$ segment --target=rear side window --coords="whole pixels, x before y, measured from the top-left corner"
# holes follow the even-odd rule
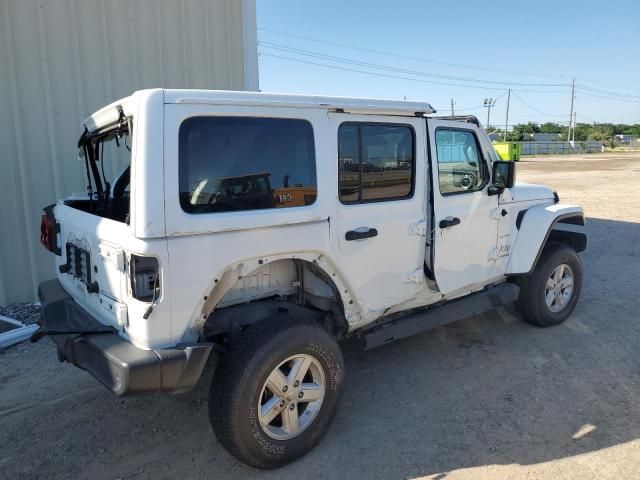
[[[363,203],[372,201],[404,199],[412,196],[413,192],[415,154],[413,129],[409,126],[392,124],[369,124],[345,123],[340,126],[338,133],[339,167],[339,194],[341,203]]]
[[[314,143],[312,126],[306,120],[241,117],[191,117],[181,124],[179,134],[179,173],[180,203],[183,210],[189,213],[223,212],[291,207],[309,205],[315,201],[317,193]]]

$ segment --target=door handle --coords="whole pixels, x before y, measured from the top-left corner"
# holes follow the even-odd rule
[[[439,222],[439,227],[442,229],[451,227],[460,224],[460,219],[457,217],[452,217],[450,216],[443,219]]]
[[[360,228],[346,232],[345,237],[346,241],[351,241],[364,239],[374,237],[378,235],[377,229],[373,228],[364,227],[360,227]]]

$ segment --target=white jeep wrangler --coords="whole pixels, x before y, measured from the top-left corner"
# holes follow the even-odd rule
[[[141,91],[101,109],[86,120],[79,144],[79,168],[86,166],[88,193],[75,194],[44,209],[40,241],[55,254],[57,278],[39,285],[43,311],[35,339],[51,334],[61,359],[86,370],[117,395],[188,390],[196,384],[207,362],[216,367],[210,391],[210,419],[218,439],[237,459],[259,468],[274,468],[298,458],[319,442],[335,413],[344,379],[343,359],[336,340],[357,333],[370,349],[513,301],[526,322],[543,327],[559,324],[572,313],[580,293],[583,272],[577,253],[587,248],[582,208],[560,204],[556,192],[541,186],[514,183],[514,163],[499,161],[476,117],[436,117],[427,103],[234,92],[153,89]],[[106,176],[118,161],[126,162],[121,175]]]

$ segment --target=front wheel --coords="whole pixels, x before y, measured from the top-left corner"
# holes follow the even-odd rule
[[[533,272],[528,276],[519,280],[520,292],[519,298],[515,305],[525,321],[536,326],[545,327],[556,325],[565,321],[574,309],[580,295],[582,284],[582,264],[576,252],[571,248],[565,245],[557,243],[551,243],[545,247],[543,254]]]
[[[246,464],[263,469],[275,468],[289,463],[308,452],[320,441],[336,411],[344,369],[341,352],[332,335],[318,323],[288,317],[264,321],[249,328],[224,357],[212,383],[209,405],[210,419],[217,438],[228,451]]]

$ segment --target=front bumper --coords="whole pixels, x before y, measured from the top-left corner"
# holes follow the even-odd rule
[[[210,356],[217,362],[219,354],[212,350],[212,344],[179,345],[170,349],[147,350],[140,349],[118,335],[113,327],[103,325],[78,305],[64,290],[57,279],[40,283],[39,290],[39,297],[42,304],[42,312],[38,322],[42,328],[33,335],[32,340],[36,341],[43,336],[50,335],[57,347],[59,360],[69,362],[88,372],[104,385],[118,395],[161,392],[181,392],[190,390],[197,382]]]

